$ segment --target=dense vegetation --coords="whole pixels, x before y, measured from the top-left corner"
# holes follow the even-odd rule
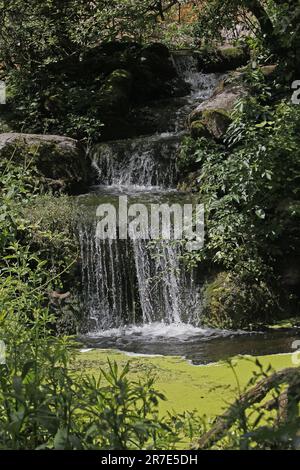
[[[192,262],[204,261],[220,274],[207,288],[207,297],[211,296],[207,312],[210,321],[226,326],[243,327],[260,321],[268,323],[283,315],[296,313],[299,307],[295,287],[288,283],[286,269],[294,263],[299,249],[299,170],[300,161],[299,144],[300,108],[290,103],[290,97],[274,101],[270,100],[273,94],[272,84],[267,84],[263,76],[259,76],[259,84],[262,89],[239,101],[231,115],[232,121],[222,142],[203,137],[186,139],[183,145],[181,159],[183,165],[196,165],[199,169],[195,178],[199,187],[200,200],[206,205],[207,242],[203,251],[189,257]],[[250,72],[250,78],[257,87],[257,72]],[[218,302],[220,312],[215,314],[214,300]],[[214,288],[218,293],[214,297]]]
[[[287,281],[286,268],[295,263],[299,242],[299,219],[300,107],[291,103],[291,82],[299,72],[299,4],[293,0],[190,2],[133,0],[88,2],[83,0],[12,1],[0,0],[0,78],[7,80],[8,104],[0,110],[0,131],[58,133],[86,140],[110,136],[116,122],[124,124],[132,104],[142,104],[172,95],[174,89],[168,86],[169,80],[175,80],[178,96],[183,92],[171,67],[159,68],[157,56],[169,57],[166,45],[201,47],[210,53],[211,45],[219,45],[226,27],[233,34],[240,22],[245,29],[241,42],[249,47],[252,63],[241,77],[249,95],[240,100],[228,117],[230,125],[220,140],[209,136],[187,137],[183,144],[179,163],[186,178],[193,171],[193,185],[207,209],[207,242],[204,251],[186,256],[189,262],[209,269],[211,276],[204,291],[207,323],[218,326],[247,327],[251,324],[270,323],[276,318],[298,313],[297,278],[291,287]],[[299,374],[287,371],[260,385],[267,392],[252,400],[245,394],[240,407],[236,402],[207,435],[205,425],[199,417],[191,415],[160,417],[158,413],[159,400],[164,399],[156,390],[153,379],[137,383],[127,380],[127,370],[120,371],[111,363],[109,373],[102,371],[99,379],[79,375],[76,369],[76,346],[64,333],[77,333],[83,308],[78,300],[62,303],[53,296],[57,291],[76,293],[78,251],[74,228],[76,213],[72,197],[54,189],[37,168],[35,152],[16,147],[9,153],[1,154],[0,175],[0,339],[6,342],[6,364],[0,364],[0,449],[100,449],[171,448],[190,444],[206,448],[296,448],[299,425]],[[266,78],[260,71],[260,65],[278,63],[277,72]],[[256,406],[272,390],[273,400],[266,409]],[[96,69],[89,80],[87,65],[95,64],[94,57],[100,62],[102,72]],[[250,386],[271,372],[260,370]],[[283,395],[289,398],[283,414],[280,403]],[[152,41],[158,39],[164,43],[153,47]],[[78,66],[83,75],[77,77]]]

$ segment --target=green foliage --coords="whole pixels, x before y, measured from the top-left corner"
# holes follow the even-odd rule
[[[232,0],[224,2],[220,0],[214,0],[205,3],[199,14],[199,20],[195,27],[195,33],[198,38],[205,42],[225,41],[224,31],[230,32],[234,36],[240,37],[240,33],[235,32],[238,25],[244,29],[243,38],[253,50],[253,60],[264,61],[271,58],[276,61],[280,58],[282,67],[285,71],[285,76],[282,76],[282,81],[291,79],[297,72],[299,65],[297,51],[299,47],[300,36],[299,31],[299,22],[300,8],[297,0],[288,0],[284,2],[280,0]]]
[[[74,64],[80,64],[87,53],[100,44],[116,41],[142,41],[151,34],[156,25],[156,18],[161,7],[148,0],[122,0],[87,2],[83,0],[68,0],[63,2],[56,0],[33,0],[25,3],[21,0],[7,1],[2,0],[0,4],[0,48],[1,76],[7,83],[7,106],[11,128],[31,132],[48,132],[67,135],[80,139],[99,139],[103,124],[103,112],[96,96],[102,86],[105,73],[100,64],[98,74],[89,76],[87,69],[84,77],[77,71],[71,80],[68,75]],[[165,8],[164,2],[157,2]]]
[[[256,369],[244,391],[241,387],[238,375],[236,374],[234,360],[228,362],[234,376],[238,393],[238,398],[221,417],[217,418],[208,432],[199,439],[200,449],[207,448],[215,450],[295,450],[299,449],[299,368],[285,370],[275,373],[270,364],[266,369],[257,358],[255,362]]]
[[[56,197],[52,195],[42,195],[40,177],[35,165],[34,154],[19,155],[20,150],[17,145],[6,158],[2,157],[1,162],[0,191],[1,206],[0,213],[0,268],[1,272],[0,291],[0,300],[1,312],[5,315],[9,313],[17,316],[21,314],[31,319],[36,306],[47,306],[49,302],[49,294],[54,290],[70,290],[74,301],[72,305],[73,318],[79,320],[79,314],[76,309],[77,298],[75,294],[78,289],[75,280],[80,278],[75,276],[78,256],[78,244],[75,237],[76,212],[71,198],[66,196]],[[79,323],[70,326],[68,331],[76,331]],[[60,312],[60,319],[57,326],[64,320],[63,312]]]
[[[73,370],[75,365],[72,352],[74,345],[66,338],[56,338],[51,335],[48,324],[55,320],[44,311],[36,309],[34,319],[30,322],[22,323],[21,319],[1,318],[1,337],[4,333],[7,346],[6,364],[0,366],[0,448],[5,449],[130,449],[153,448],[172,448],[179,439],[170,426],[168,421],[158,417],[158,402],[165,397],[155,390],[153,378],[148,378],[145,382],[131,381],[127,378],[129,366],[119,371],[116,364],[109,364],[109,372],[99,371],[99,378],[82,375]]]
[[[262,322],[272,322],[290,308],[297,308],[293,292],[289,294],[282,283],[282,267],[287,260],[292,260],[299,249],[300,240],[298,212],[299,196],[299,177],[300,155],[299,148],[300,109],[285,100],[270,105],[270,97],[274,91],[259,71],[249,70],[244,77],[253,94],[238,102],[231,115],[232,121],[222,144],[204,137],[196,139],[186,138],[181,149],[180,165],[184,171],[196,170],[196,179],[199,192],[199,201],[205,205],[206,240],[202,251],[186,254],[186,259],[193,265],[205,262],[206,267],[211,266],[213,273],[226,271],[225,278],[208,281],[204,289],[204,315],[208,324],[221,327],[242,328]]]
[[[201,173],[198,181],[200,199],[206,206],[207,239],[205,249],[197,255],[201,259],[208,256],[214,262],[238,273],[248,274],[257,279],[269,274],[272,266],[278,257],[286,255],[281,250],[280,246],[286,227],[278,213],[278,206],[284,200],[295,200],[299,199],[298,176],[300,158],[299,149],[299,137],[300,113],[298,108],[283,101],[274,108],[260,103],[252,97],[238,104],[233,115],[233,122],[229,128],[226,141],[227,146],[217,144],[202,138],[193,142],[190,148],[191,152],[186,152],[187,141],[183,150],[200,165]],[[289,253],[295,251],[300,238],[296,233],[294,239],[287,248]]]
[[[30,71],[47,63],[56,62],[63,58],[78,52],[82,52],[93,45],[114,40],[121,37],[133,40],[141,40],[153,27],[156,13],[155,9],[151,10],[152,2],[145,0],[140,1],[122,0],[105,1],[89,2],[82,0],[68,0],[63,2],[56,0],[49,0],[24,2],[20,0],[16,0],[8,2],[2,0],[0,4],[0,23],[2,33],[0,37],[0,49],[2,58],[7,65],[18,65]]]

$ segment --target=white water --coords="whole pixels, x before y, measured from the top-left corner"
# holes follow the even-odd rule
[[[100,184],[111,186],[130,187],[128,186],[168,188],[173,187],[177,177],[176,158],[179,146],[182,139],[182,133],[176,134],[162,133],[164,134],[119,141],[115,141],[95,146],[93,150],[92,157],[93,165],[97,172]]]
[[[106,337],[110,338],[117,337],[131,337],[129,336],[143,337],[145,340],[151,338],[155,339],[162,338],[174,338],[179,339],[182,341],[187,340],[195,336],[199,337],[200,336],[208,338],[216,335],[225,337],[234,333],[228,330],[220,330],[197,327],[190,324],[180,322],[168,324],[164,322],[154,322],[143,325],[125,325],[124,327],[114,328],[106,330],[88,333],[88,337],[93,338]],[[245,332],[239,331],[234,334],[241,334]]]
[[[95,240],[95,220],[84,220],[80,227],[81,256],[85,303],[89,310],[88,329],[97,334],[113,336],[115,332],[125,331],[136,334],[152,336],[183,337],[206,332],[201,329],[201,301],[200,290],[201,284],[194,273],[187,270],[181,259],[181,247],[171,242],[162,242],[154,247],[146,241]],[[99,144],[92,149],[93,165],[97,171],[99,184],[112,188],[117,188],[120,194],[126,189],[145,189],[149,192],[160,189],[168,190],[175,187],[178,176],[176,165],[177,152],[185,132],[184,125],[189,112],[201,101],[209,97],[213,92],[219,77],[214,74],[205,75],[198,72],[193,57],[173,56],[179,74],[191,85],[191,93],[182,100],[174,115],[174,105],[169,119],[173,126],[172,131],[138,138]]]
[[[199,324],[201,315],[200,295],[194,275],[185,268],[180,257],[180,246],[165,241],[153,246],[147,240],[99,240],[95,238],[95,226],[86,222],[80,227],[81,256],[83,263],[83,283],[85,287],[85,302],[89,310],[89,329],[100,331],[130,324],[148,324],[158,321],[163,321],[168,324],[179,323],[184,321],[188,324]]]
[[[144,136],[133,139],[114,141],[96,145],[92,151],[93,167],[97,170],[99,184],[114,187],[138,187],[173,188],[178,178],[178,171],[176,167],[176,159],[181,141],[186,133],[186,123],[189,113],[201,102],[211,96],[221,76],[220,74],[203,74],[197,71],[197,60],[191,55],[174,55],[173,60],[179,75],[191,86],[190,94],[182,100],[178,109],[174,111],[174,107],[170,105],[170,113],[168,117],[169,125],[172,129],[167,132],[163,132],[149,136]]]

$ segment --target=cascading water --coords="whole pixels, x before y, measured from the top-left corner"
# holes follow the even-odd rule
[[[180,258],[181,253],[179,246],[168,241],[155,242],[150,243],[146,240],[99,240],[94,236],[97,228],[93,224],[83,223],[80,230],[81,254],[83,262],[83,281],[85,288],[85,301],[89,311],[89,329],[95,331],[104,330],[134,324],[147,324],[155,322],[163,322],[167,324],[184,322],[194,324],[199,323],[199,294],[196,287],[195,278],[184,266]]]
[[[161,124],[166,126],[166,132],[158,133],[154,135],[132,139],[108,142],[96,145],[92,150],[92,161],[98,175],[98,183],[104,185],[125,187],[136,186],[143,188],[155,187],[166,188],[174,188],[178,177],[176,166],[176,159],[179,146],[186,131],[186,123],[187,117],[197,104],[211,96],[221,74],[201,74],[197,69],[197,60],[191,55],[174,54],[173,61],[178,73],[190,86],[191,91],[189,95],[180,101],[176,110],[171,102],[169,113],[164,110],[164,122]],[[165,109],[169,106],[164,103]]]
[[[164,188],[174,187],[177,175],[176,164],[176,155],[182,138],[181,134],[177,135],[162,134],[149,137],[144,137],[137,139],[131,139],[120,141],[115,141],[95,146],[92,152],[92,159],[93,165],[98,174],[99,181],[101,184],[113,186],[123,186],[127,187],[132,186],[148,187],[153,186]]]
[[[146,325],[161,322],[166,325],[181,324],[200,325],[201,313],[199,283],[194,273],[187,270],[181,258],[181,246],[171,241],[150,242],[146,240],[100,240],[95,237],[96,231],[95,212],[97,205],[103,201],[112,200],[116,201],[118,194],[126,192],[129,196],[136,195],[139,189],[141,197],[145,197],[150,205],[156,197],[160,203],[166,202],[170,194],[170,189],[175,187],[178,174],[176,167],[176,155],[184,134],[185,122],[188,114],[195,104],[211,95],[219,78],[216,74],[203,75],[197,71],[194,57],[175,55],[173,59],[178,72],[191,86],[191,92],[174,111],[174,104],[170,109],[169,130],[161,134],[99,144],[92,149],[93,166],[97,170],[99,186],[92,197],[93,202],[90,206],[91,217],[86,216],[81,222],[79,230],[81,247],[82,269],[85,302],[89,313],[88,330],[96,332],[105,331],[130,325]],[[86,208],[89,204],[85,200],[88,196],[82,199]]]

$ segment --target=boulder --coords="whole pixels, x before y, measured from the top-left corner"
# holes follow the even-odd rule
[[[231,46],[225,46],[210,50],[203,48],[197,53],[198,63],[200,68],[203,72],[210,73],[217,72],[221,73],[232,70],[247,64],[250,59],[249,51],[247,48]]]
[[[48,189],[56,191],[64,191],[71,194],[76,194],[86,190],[88,186],[89,178],[89,169],[90,165],[83,149],[80,145],[78,141],[64,136],[15,133],[4,133],[0,135],[0,159],[12,159],[17,162],[21,163],[30,156],[33,161],[40,177],[41,184]]]
[[[189,117],[189,123],[191,128],[193,121],[200,121],[214,138],[221,139],[226,132],[231,121],[230,113],[238,100],[246,96],[248,92],[244,86],[240,84],[225,84],[222,81],[212,97],[202,102],[197,108],[193,110]]]
[[[98,94],[97,100],[97,104],[99,107],[99,111],[100,117],[102,113],[107,116],[107,114],[115,114],[115,113],[124,115],[128,113],[130,102],[130,96],[132,85],[132,77],[130,72],[122,69],[117,69],[108,76],[101,88]]]
[[[211,135],[210,134],[207,128],[203,122],[199,120],[198,120],[191,122],[190,128],[191,136],[196,139],[199,138],[204,137],[208,137]]]
[[[219,328],[238,329],[240,328],[251,329],[254,325],[270,323],[281,313],[277,303],[277,299],[270,286],[262,282],[248,282],[234,274],[225,271],[213,274],[203,285],[203,316],[204,324],[211,327]]]
[[[232,121],[229,113],[223,109],[208,109],[203,111],[202,118],[202,123],[204,128],[212,136],[217,140],[221,139],[227,132],[228,128]]]
[[[218,89],[211,98],[204,101],[194,110],[192,112],[190,115],[190,122],[201,119],[204,111],[211,110],[223,110],[227,112],[231,111],[238,100],[246,96],[248,92],[243,85],[228,84],[222,90]]]

